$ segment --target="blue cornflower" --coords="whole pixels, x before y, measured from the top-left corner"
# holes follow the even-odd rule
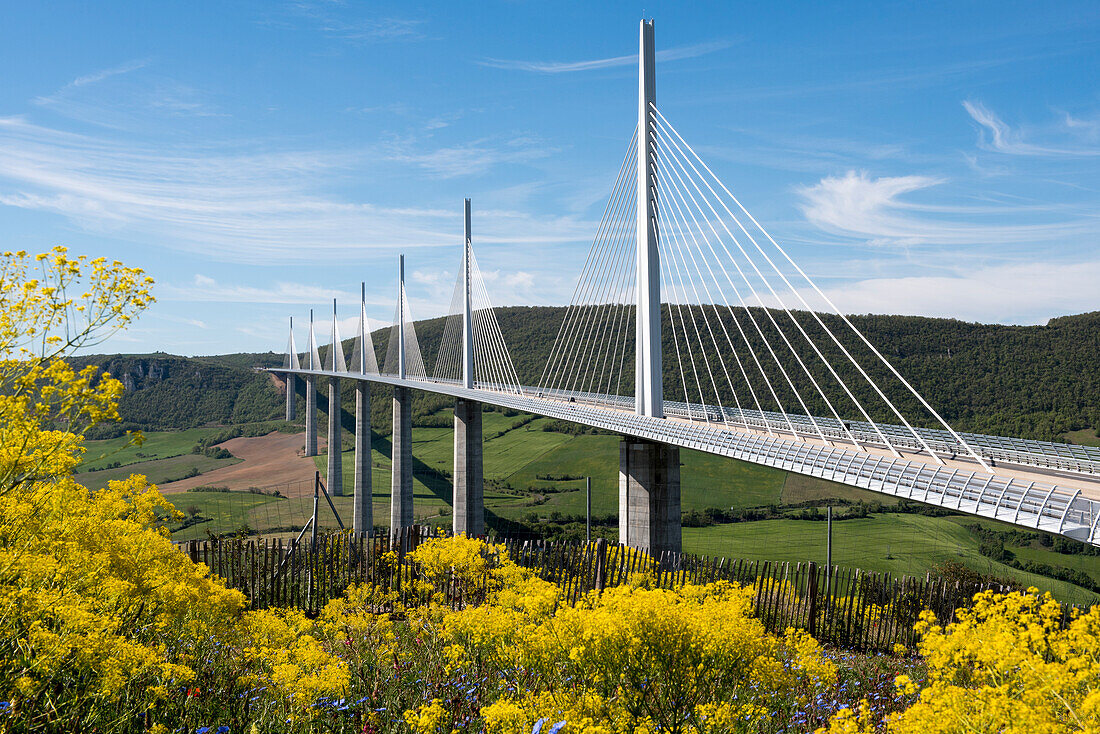
[[[196,734],[207,734],[208,731],[209,733],[210,727],[206,726],[202,727],[200,727],[196,729]]]
[[[215,730],[215,734],[229,734],[230,728],[226,725],[221,725]]]

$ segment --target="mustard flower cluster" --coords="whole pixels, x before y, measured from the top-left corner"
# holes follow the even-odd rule
[[[31,258],[25,251],[0,255],[0,495],[18,484],[68,476],[81,454],[78,438],[87,427],[106,420],[117,420],[116,402],[122,391],[122,384],[106,375],[98,376],[95,366],[76,371],[63,360],[77,348],[91,346],[127,324],[154,300],[149,291],[152,281],[142,271],[105,260],[69,257],[63,246]]]
[[[931,612],[925,612],[916,628],[923,634],[919,649],[928,667],[928,684],[919,685],[906,675],[897,676],[896,685],[900,693],[917,696],[914,704],[885,720],[886,731],[899,734],[950,732],[1003,732],[1007,733],[1100,731],[1100,607],[1095,607],[1063,626],[1061,607],[1052,597],[1033,589],[1001,595],[990,591],[976,595],[973,607],[957,611],[958,620],[943,627]],[[881,729],[866,705],[840,713],[825,731],[831,734],[863,734]]]

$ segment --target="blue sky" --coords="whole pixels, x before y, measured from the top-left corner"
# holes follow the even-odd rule
[[[576,3],[404,3],[270,0],[250,3],[7,3],[0,29],[0,230],[4,248],[42,251],[56,244],[142,266],[156,279],[158,302],[136,326],[100,348],[111,351],[195,354],[282,349],[289,314],[299,321],[337,296],[350,326],[361,281],[366,281],[369,315],[381,322],[392,318],[397,252],[405,252],[412,311],[419,317],[441,314],[448,305],[459,253],[462,197],[473,198],[475,248],[498,305],[567,303],[635,123],[637,25],[642,12],[656,20],[658,105],[740,199],[845,311],[925,314],[991,322],[1042,323],[1052,316],[1100,309],[1100,9],[1096,3]]]

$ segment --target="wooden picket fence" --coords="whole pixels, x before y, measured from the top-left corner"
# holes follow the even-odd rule
[[[685,583],[701,584],[722,580],[753,588],[753,611],[769,631],[781,633],[791,627],[806,630],[821,642],[857,651],[885,651],[899,644],[911,649],[918,640],[913,628],[922,610],[932,610],[940,620],[953,620],[956,610],[969,605],[974,593],[988,589],[1003,590],[995,585],[962,585],[929,575],[922,578],[875,573],[813,563],[751,561],[668,553],[656,559],[630,548],[601,540],[590,543],[500,538],[492,541],[520,565],[561,586],[563,604],[574,604],[589,592],[628,583],[634,573],[652,574],[657,586],[670,589]],[[203,563],[250,599],[253,608],[295,606],[313,615],[352,584],[369,584],[405,605],[418,603],[425,581],[456,609],[482,601],[487,584],[460,585],[452,578],[427,580],[407,555],[426,539],[445,535],[436,529],[416,526],[391,535],[380,533],[357,538],[347,533],[328,534],[296,544],[278,539],[231,539],[183,542],[177,545],[195,561]],[[1064,619],[1069,620],[1072,607],[1063,606]]]

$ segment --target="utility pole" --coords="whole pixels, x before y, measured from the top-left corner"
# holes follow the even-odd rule
[[[586,543],[591,543],[591,477],[586,477]]]

